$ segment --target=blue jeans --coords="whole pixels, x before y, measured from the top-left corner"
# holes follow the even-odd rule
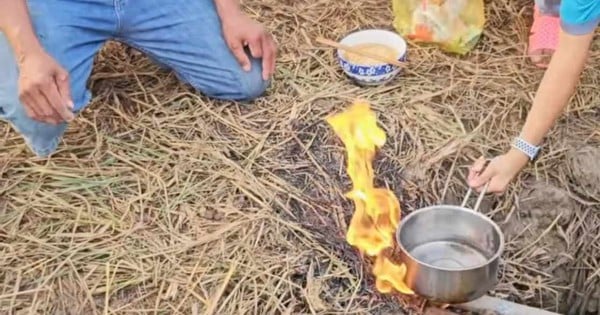
[[[251,100],[263,94],[270,83],[262,79],[261,60],[252,58],[252,71],[246,72],[242,69],[226,44],[221,31],[221,24],[213,0],[33,0],[28,0],[29,11],[35,31],[43,47],[70,75],[71,92],[76,114],[82,110],[90,100],[91,96],[87,86],[95,55],[107,40],[120,41],[143,52],[153,60],[171,69],[183,80],[205,95],[219,99],[246,101]],[[53,125],[36,121],[27,116],[18,96],[18,68],[12,49],[4,36],[0,32],[0,117],[12,124],[35,154],[44,158],[55,151],[67,125]]]

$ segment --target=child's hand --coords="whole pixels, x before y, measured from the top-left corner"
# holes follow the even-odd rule
[[[492,159],[488,166],[485,168],[486,160],[482,157],[474,163],[470,169],[468,177],[468,185],[480,192],[489,181],[489,184],[488,192],[499,194],[501,194],[505,192],[509,184],[513,179],[526,165],[528,161],[528,157],[522,153],[516,150],[512,150],[505,154]]]

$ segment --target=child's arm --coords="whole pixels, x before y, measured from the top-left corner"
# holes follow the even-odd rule
[[[593,35],[593,31],[580,35],[576,35],[561,31],[558,45],[535,96],[532,108],[528,115],[520,136],[522,140],[534,146],[539,146],[546,135],[566,106],[575,89],[581,73],[585,65]],[[470,171],[469,178],[469,185],[480,190],[486,183],[491,182],[488,191],[499,193],[504,192],[510,182],[527,164],[529,157],[521,150],[512,147],[507,153],[494,159],[484,170],[485,160],[476,161]]]
[[[558,47],[554,54],[547,70],[538,89],[530,112],[527,117],[525,124],[522,130],[521,137],[526,141],[536,146],[540,144],[545,136],[568,104],[570,98],[574,92],[580,76],[588,56],[589,47],[593,37],[593,33],[575,36],[561,31]]]

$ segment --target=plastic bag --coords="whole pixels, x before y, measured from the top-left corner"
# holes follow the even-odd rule
[[[444,51],[462,54],[467,53],[475,46],[481,35],[485,23],[484,0],[393,0],[394,26],[399,33],[408,39],[413,41],[439,45]]]

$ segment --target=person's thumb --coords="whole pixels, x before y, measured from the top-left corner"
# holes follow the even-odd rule
[[[484,169],[486,162],[485,158],[484,157],[480,157],[480,158],[476,160],[470,168],[469,170],[468,179],[469,182],[473,181]]]
[[[472,187],[480,188],[490,181],[492,178],[496,173],[496,169],[494,164],[490,163],[486,169],[484,170],[472,180]]]

